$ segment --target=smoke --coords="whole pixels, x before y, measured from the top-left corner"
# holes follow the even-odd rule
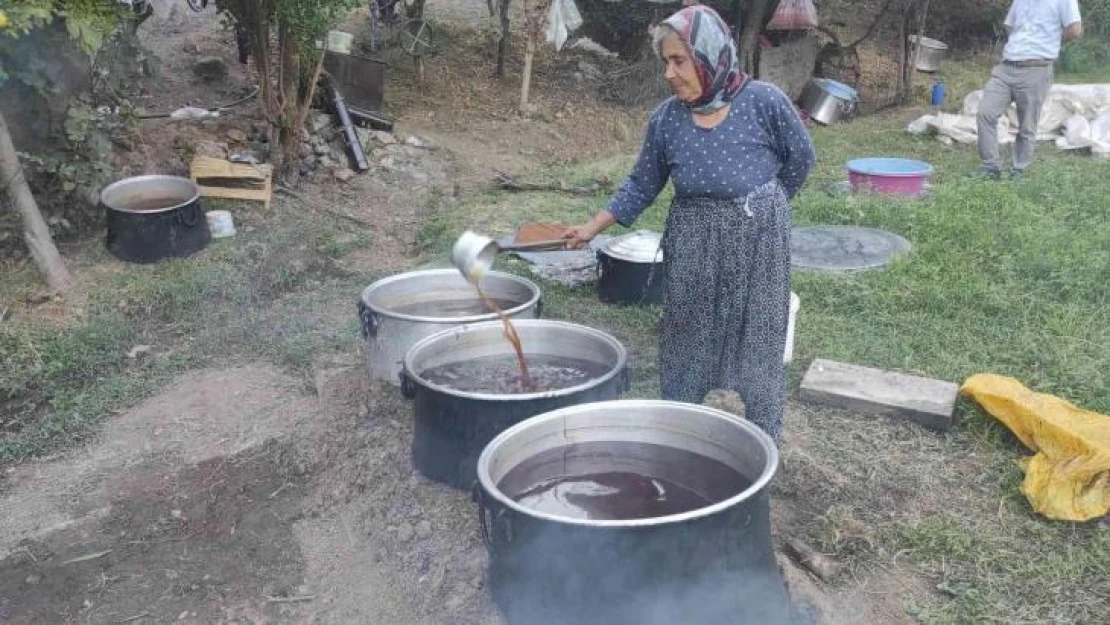
[[[657,528],[627,529],[581,527],[541,521],[503,510],[491,527],[492,544],[490,586],[495,600],[511,625],[673,625],[680,624],[713,625],[740,624],[785,625],[793,622],[790,604],[772,552],[767,495],[760,495],[712,517]]]

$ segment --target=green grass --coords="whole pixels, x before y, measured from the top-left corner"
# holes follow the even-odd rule
[[[884,270],[835,274],[796,270],[792,283],[802,302],[791,374],[795,384],[811,359],[819,357],[926,375],[959,383],[974,373],[991,372],[1014,376],[1035,390],[1056,394],[1089,409],[1110,413],[1110,219],[1106,207],[1106,163],[1041,145],[1036,166],[1022,182],[979,183],[965,178],[978,165],[974,146],[944,146],[931,138],[913,137],[903,132],[913,113],[897,113],[814,130],[820,164],[794,205],[795,224],[848,224],[882,228],[904,235],[913,245],[912,254]],[[926,583],[927,593],[907,593],[904,608],[922,621],[933,623],[1030,622],[1110,622],[1110,533],[1100,526],[1050,522],[1035,516],[1018,489],[1022,474],[1013,462],[1023,451],[1012,435],[967,400],[957,407],[962,426],[944,436],[914,426],[845,413],[807,413],[787,426],[796,442],[790,444],[775,495],[794,508],[796,531],[849,565],[844,585],[857,575],[887,576],[892,561]],[[464,227],[502,235],[529,221],[581,222],[603,207],[606,197],[574,198],[559,194],[511,194],[489,191],[434,219],[432,250],[441,254]],[[598,306],[592,289],[570,290],[544,282],[547,315],[611,331],[630,348],[635,369],[634,396],[657,395],[655,358],[657,309]],[[923,158],[936,167],[932,197],[918,201],[838,196],[825,191],[830,184],[844,179],[843,164],[851,158],[878,155]],[[572,167],[533,171],[530,177],[586,184],[603,175],[619,181],[632,165],[630,156]],[[669,188],[634,227],[661,230],[670,196]],[[500,268],[527,274],[524,264],[501,259]]]
[[[5,416],[0,436],[0,466],[48,453],[96,432],[96,425],[106,416],[145,399],[182,372],[193,368],[264,359],[306,376],[313,359],[329,351],[347,351],[357,331],[353,313],[348,321],[337,322],[328,314],[364,287],[368,276],[347,274],[333,261],[367,244],[366,235],[344,223],[297,210],[282,216],[280,223],[214,242],[208,249],[188,259],[164,261],[150,266],[129,265],[97,282],[89,293],[83,320],[68,327],[32,320],[0,325],[0,408]],[[37,278],[30,272],[5,276],[0,288],[6,293],[27,291]],[[85,254],[81,262],[92,265],[106,256],[98,246]],[[127,353],[138,344],[152,346],[151,354],[131,359]]]

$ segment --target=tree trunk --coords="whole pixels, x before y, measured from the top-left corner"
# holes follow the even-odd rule
[[[739,49],[741,70],[752,76],[758,76],[758,38],[773,10],[778,5],[778,0],[749,0],[746,4],[742,19],[742,28],[739,39]]]
[[[50,288],[59,291],[69,291],[73,286],[73,280],[54,244],[47,225],[28,186],[5,119],[0,112],[0,182],[4,183],[8,200],[22,218],[25,242],[36,264]]]
[[[526,46],[520,101],[520,108],[523,112],[528,105],[532,74],[532,70],[535,51],[535,37],[529,28],[527,35]]]
[[[280,154],[273,160],[275,169],[281,172],[284,178],[289,172],[287,170],[296,160],[300,141],[301,127],[297,125],[300,118],[298,107],[299,101],[298,95],[301,76],[299,49],[296,42],[285,26],[279,30],[279,44],[281,52],[280,78],[279,78],[281,106],[279,133]]]
[[[504,77],[505,71],[505,64],[510,42],[510,22],[509,18],[510,0],[499,0],[498,7],[500,22],[500,38],[498,44],[497,61],[495,75],[499,79]]]
[[[913,82],[922,47],[920,43],[924,33],[930,0],[926,0],[918,7],[917,24],[917,37],[918,45],[913,46],[913,53],[909,65],[910,69],[907,76],[907,80],[905,88],[905,97],[904,102],[908,102],[912,96]]]

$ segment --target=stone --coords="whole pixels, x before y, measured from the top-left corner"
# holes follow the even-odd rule
[[[354,171],[348,168],[337,168],[333,170],[333,176],[337,179],[343,182],[347,182],[356,175]]]
[[[330,115],[317,111],[313,111],[310,116],[309,121],[309,127],[312,133],[318,133],[334,124]]]
[[[249,140],[247,135],[244,131],[234,128],[227,131],[226,135],[229,140],[234,142],[241,143],[245,143]]]
[[[426,521],[420,521],[416,526],[415,531],[417,536],[422,539],[428,539],[432,534],[432,527],[430,522]]]
[[[37,574],[31,574],[25,579],[25,583],[30,586],[38,585],[41,581],[41,576]]]
[[[760,77],[780,87],[792,101],[800,97],[803,89],[812,77],[821,44],[815,35],[807,35],[800,38],[785,42],[774,48],[760,50],[759,63]]]
[[[301,142],[299,150],[299,154],[300,158],[304,159],[308,158],[314,154],[314,150],[312,145],[306,142]]]
[[[384,145],[393,145],[399,143],[395,136],[391,133],[383,131],[373,130],[371,134],[373,138]]]
[[[128,358],[133,359],[137,359],[143,356],[148,354],[152,349],[152,347],[148,345],[137,345],[130,349],[127,354]]]
[[[327,155],[323,155],[318,158],[318,165],[322,167],[327,168],[335,167],[336,163]]]
[[[397,537],[401,542],[406,543],[412,540],[415,534],[415,531],[412,525],[408,523],[404,523],[397,529]]]
[[[194,154],[198,156],[205,156],[215,158],[223,159],[227,157],[227,146],[211,140],[203,139],[196,142],[193,147]]]
[[[959,388],[955,383],[827,360],[819,359],[813,361],[802,381],[798,395],[801,400],[863,413],[895,416],[909,419],[931,429],[948,430],[954,425],[954,414]]]
[[[206,82],[213,82],[221,80],[227,77],[228,73],[228,67],[226,62],[222,59],[218,57],[204,57],[195,62],[193,68],[194,74]]]
[[[197,44],[194,40],[186,38],[182,45],[182,50],[187,53],[191,54],[195,54],[199,52],[199,48]]]
[[[415,148],[427,150],[434,150],[435,148],[434,144],[428,139],[416,135],[412,135],[406,138],[405,143],[407,145]]]
[[[314,150],[316,154],[322,156],[329,155],[331,151],[331,147],[325,142],[321,140],[321,141],[314,143]]]

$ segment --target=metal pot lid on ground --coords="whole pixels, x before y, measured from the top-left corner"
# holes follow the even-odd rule
[[[639,263],[663,262],[663,253],[661,247],[662,234],[649,231],[638,231],[615,237],[601,247],[602,252],[616,259]]]

